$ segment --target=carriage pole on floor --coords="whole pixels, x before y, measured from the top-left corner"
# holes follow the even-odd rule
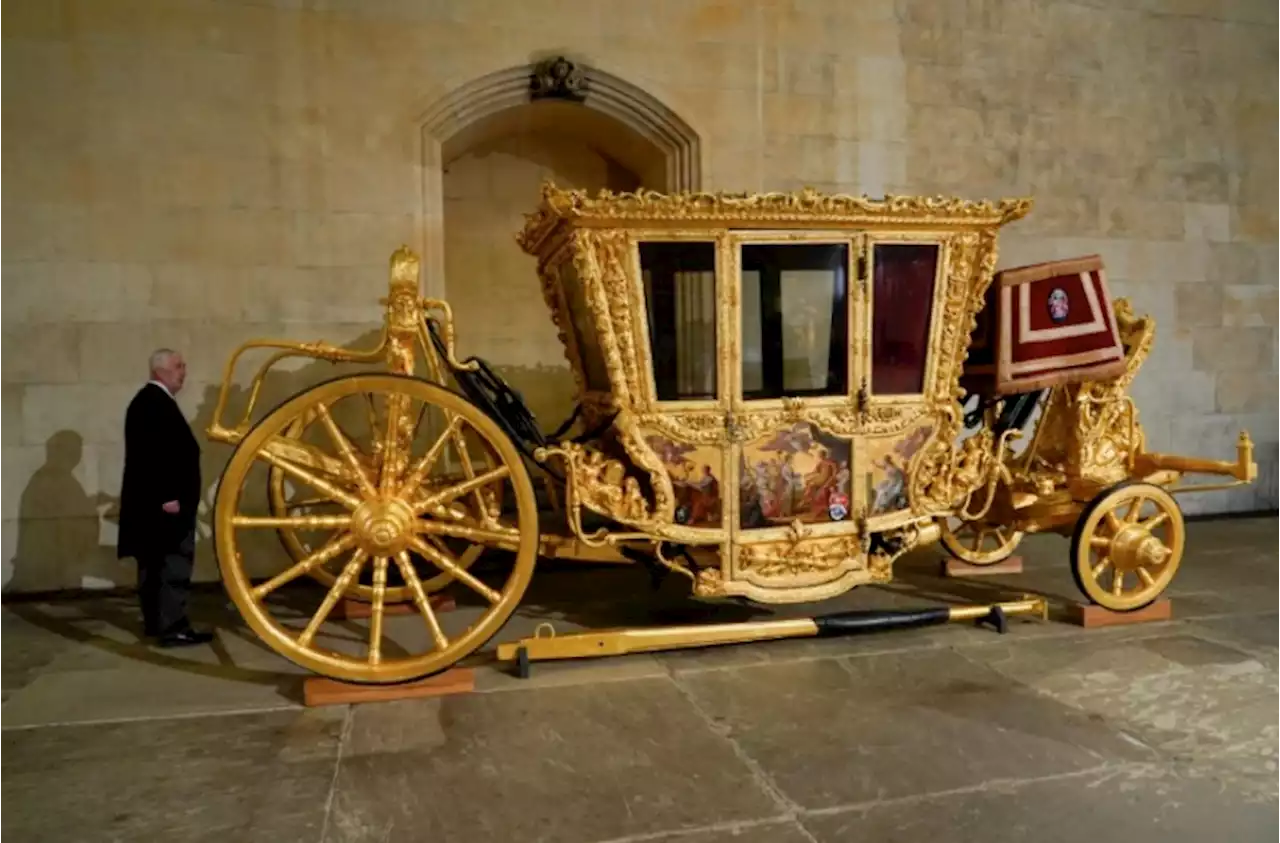
[[[591,658],[792,638],[835,637],[887,630],[930,626],[969,620],[991,625],[1000,633],[1006,632],[1008,616],[1029,614],[1048,615],[1045,598],[1028,596],[1021,600],[991,604],[933,607],[910,610],[867,610],[842,612],[806,618],[712,624],[623,629],[556,635],[550,624],[541,625],[533,637],[498,645],[497,652],[498,661],[516,661],[521,677],[527,677],[531,661]]]

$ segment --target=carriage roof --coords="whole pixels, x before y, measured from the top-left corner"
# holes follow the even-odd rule
[[[942,196],[909,196],[887,195],[881,198],[824,193],[808,188],[800,191],[760,193],[694,192],[667,194],[649,190],[621,193],[603,190],[593,196],[582,190],[562,189],[549,182],[542,185],[541,200],[535,212],[526,215],[526,224],[516,239],[527,253],[544,257],[563,229],[584,228],[645,229],[680,228],[706,230],[763,229],[814,230],[990,230],[1024,217],[1032,208],[1031,198],[1007,198],[994,201]]]

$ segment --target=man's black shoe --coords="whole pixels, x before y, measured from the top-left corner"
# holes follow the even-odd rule
[[[192,629],[189,629],[166,635],[161,637],[158,642],[159,647],[171,647],[190,646],[208,643],[212,641],[214,637],[212,633],[206,632],[198,632]]]

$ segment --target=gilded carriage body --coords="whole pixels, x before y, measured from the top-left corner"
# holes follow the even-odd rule
[[[1252,444],[1242,432],[1233,462],[1149,454],[1128,387],[1150,349],[1155,325],[1109,295],[1102,261],[1096,256],[995,272],[999,230],[1029,212],[1030,200],[977,201],[920,197],[864,198],[818,194],[588,194],[547,186],[517,240],[530,255],[577,386],[578,411],[554,433],[545,434],[522,400],[482,359],[457,355],[464,345],[447,302],[419,296],[417,256],[405,247],[394,253],[382,337],[370,350],[283,341],[248,342],[229,360],[209,437],[235,447],[220,483],[214,512],[217,559],[230,595],[254,631],[273,649],[313,671],[344,680],[385,683],[425,676],[467,659],[503,626],[521,600],[539,557],[645,564],[656,577],[676,574],[700,598],[742,598],[768,604],[823,600],[862,584],[888,582],[899,556],[940,539],[950,553],[976,565],[1007,558],[1026,532],[1053,531],[1072,536],[1071,569],[1087,598],[1119,612],[1147,605],[1166,589],[1182,557],[1183,523],[1172,493],[1220,486],[1177,486],[1183,473],[1227,474],[1232,485],[1253,480]],[[537,637],[498,647],[498,659],[578,657],[987,617],[1044,609],[1042,598],[983,607],[950,607],[868,619],[847,616]],[[291,356],[384,370],[341,375],[296,393],[265,414],[255,412],[271,368]],[[238,359],[252,348],[274,351],[253,377],[239,423],[223,424]],[[365,605],[369,626],[355,638],[328,621],[343,604]],[[446,617],[435,598],[453,588],[473,609]],[[259,537],[275,532],[285,555],[276,565]],[[391,617],[395,607],[410,608],[409,630]]]
[[[879,200],[802,194],[590,197],[582,193],[549,189],[519,239],[537,259],[542,288],[572,367],[588,426],[612,419],[606,443],[553,448],[546,456],[566,463],[570,527],[580,529],[579,507],[620,525],[608,540],[647,538],[689,548],[683,561],[666,560],[691,579],[701,596],[744,596],[760,602],[810,601],[832,596],[860,583],[888,580],[892,558],[936,536],[935,513],[963,499],[972,484],[954,442],[961,426],[956,394],[968,334],[995,266],[998,227],[1025,214],[1030,203],[898,198]]]

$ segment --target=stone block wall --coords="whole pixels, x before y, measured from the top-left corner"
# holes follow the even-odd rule
[[[11,0],[3,9],[3,366],[3,573],[5,591],[129,583],[133,572],[114,560],[114,526],[100,515],[120,488],[122,415],[153,347],[169,344],[186,352],[192,374],[181,404],[197,426],[207,423],[222,365],[237,342],[259,335],[356,342],[378,328],[387,255],[402,242],[422,247],[422,114],[432,103],[473,79],[559,51],[640,86],[683,117],[701,136],[704,188],[777,191],[808,185],[830,191],[1035,195],[1036,211],[1005,233],[1004,265],[1099,251],[1118,291],[1160,321],[1156,348],[1134,389],[1153,448],[1227,459],[1240,426],[1253,430],[1263,475],[1253,488],[1185,500],[1189,512],[1275,508],[1277,499],[1276,6],[1266,0],[443,0]],[[329,371],[307,367],[272,385],[283,393]],[[227,453],[210,444],[204,462],[211,486]],[[216,577],[207,542],[201,542],[198,576]],[[525,336],[515,332],[498,339],[517,357]],[[448,278],[468,270],[451,257]]]

